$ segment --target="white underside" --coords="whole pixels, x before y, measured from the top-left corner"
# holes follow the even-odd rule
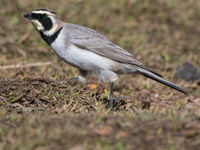
[[[60,34],[57,39],[51,45],[51,46],[57,54],[59,56],[66,62],[69,64],[74,66],[80,69],[97,74],[97,75],[101,81],[106,82],[106,81],[113,82],[117,80],[118,79],[117,74],[112,71],[111,71],[113,66],[114,68],[117,64],[118,65],[120,64],[112,60],[99,55],[90,51],[79,48],[74,45],[65,46],[64,43],[65,43],[60,36],[59,38]]]

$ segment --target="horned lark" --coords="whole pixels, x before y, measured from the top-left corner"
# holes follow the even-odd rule
[[[188,94],[185,90],[166,80],[159,74],[147,68],[130,53],[108,40],[105,36],[94,30],[83,26],[74,24],[66,23],[62,21],[57,17],[55,12],[50,11],[46,9],[38,9],[24,15],[27,19],[31,20],[31,21],[42,38],[55,52],[57,55],[67,63],[79,69],[79,75],[78,80],[85,83],[89,74],[93,73],[96,74],[100,81],[105,82],[110,82],[110,96],[109,107],[113,108],[113,100],[114,102],[113,93],[113,87],[114,83],[118,78],[118,74],[128,74],[137,73],[152,79],[166,85],[179,91],[185,94]]]

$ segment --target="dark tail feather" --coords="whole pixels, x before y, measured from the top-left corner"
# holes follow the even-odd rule
[[[162,75],[154,71],[143,66],[141,66],[139,67],[150,72],[160,77],[164,77]]]
[[[154,74],[154,73],[147,70],[141,69],[143,68],[140,68],[136,69],[140,72],[139,73],[147,77],[159,82],[172,88],[178,90],[178,91],[183,93],[187,95],[188,95],[188,92],[172,83],[164,79],[156,74]]]

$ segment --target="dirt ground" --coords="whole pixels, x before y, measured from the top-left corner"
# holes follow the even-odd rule
[[[32,1],[18,0],[12,1],[0,0],[0,150],[49,150],[53,149],[86,150],[131,150],[135,149],[142,150],[164,149],[169,150],[195,150],[200,149],[200,80],[189,81],[174,78],[179,66],[187,62],[200,70],[200,1],[194,0],[187,1],[179,0],[124,0],[120,1],[110,0],[90,0],[46,1]],[[24,18],[22,14],[38,8],[47,8],[57,12],[57,15],[65,21],[90,27],[104,34],[112,41],[135,55],[135,57],[147,66],[160,73],[167,79],[190,92],[189,97],[149,79],[138,75],[121,75],[114,87],[114,97],[124,96],[129,97],[123,101],[117,102],[113,111],[105,108],[108,102],[109,94],[109,84],[100,84],[95,88],[95,78],[84,85],[75,81],[68,81],[69,78],[78,76],[77,70],[61,61],[47,44],[43,42],[31,23]]]

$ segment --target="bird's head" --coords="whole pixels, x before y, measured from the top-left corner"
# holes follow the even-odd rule
[[[24,17],[30,20],[39,32],[43,32],[46,35],[50,36],[54,34],[58,28],[58,20],[56,16],[56,13],[46,9],[39,9],[35,10],[31,12],[24,15]]]

